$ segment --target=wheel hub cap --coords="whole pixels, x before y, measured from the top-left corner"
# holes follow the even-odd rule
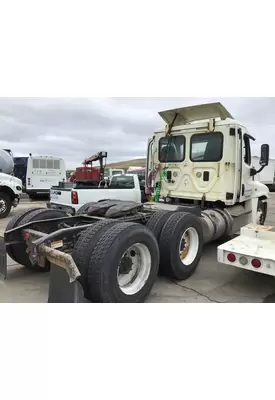
[[[131,271],[133,264],[132,259],[126,255],[125,255],[121,261],[119,268],[119,274],[124,275],[129,274],[130,270]]]
[[[1,200],[0,201],[0,213],[2,213],[6,211],[6,203],[3,199]]]
[[[183,259],[187,256],[190,246],[190,237],[188,232],[187,232],[182,240],[180,248],[180,256],[181,260],[185,260]]]

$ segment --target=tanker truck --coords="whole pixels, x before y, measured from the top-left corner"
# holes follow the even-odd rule
[[[248,223],[264,225],[267,213],[267,203],[269,196],[269,189],[254,178],[269,164],[269,144],[262,144],[259,170],[253,168],[251,156],[251,142],[255,140],[244,125],[238,121],[219,103],[214,103],[163,111],[159,113],[165,124],[160,130],[155,131],[148,142],[147,153],[146,181],[145,185],[149,202],[145,204],[108,199],[87,204],[72,217],[62,210],[32,209],[26,210],[19,216],[11,221],[5,232],[4,239],[7,252],[13,260],[29,269],[42,272],[51,270],[49,302],[67,302],[65,294],[72,288],[71,302],[83,297],[91,302],[143,302],[149,294],[159,273],[174,280],[186,280],[194,274],[199,264],[205,243],[232,236]]]
[[[14,165],[13,156],[11,151],[6,149],[0,149],[0,220],[8,216],[10,212],[12,207],[16,207],[19,203],[22,192],[22,181],[19,179],[13,176]]]

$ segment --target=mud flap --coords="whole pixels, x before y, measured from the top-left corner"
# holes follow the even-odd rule
[[[0,279],[5,280],[7,277],[7,261],[6,246],[3,238],[1,236],[0,238]]]
[[[49,284],[48,303],[79,303],[88,302],[84,298],[84,293],[81,284],[76,280],[70,283],[69,276],[65,269],[55,265],[56,264],[51,263],[50,278]]]

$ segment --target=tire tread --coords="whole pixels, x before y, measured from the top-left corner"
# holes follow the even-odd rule
[[[129,230],[133,230],[137,226],[142,227],[146,233],[150,235],[153,240],[154,240],[157,251],[158,249],[157,242],[152,232],[142,225],[131,222],[122,222],[112,227],[111,227],[105,235],[101,237],[96,246],[94,250],[93,255],[90,259],[88,270],[88,283],[92,297],[93,302],[113,302],[108,293],[102,291],[102,279],[107,279],[108,277],[102,273],[102,267],[108,256],[109,251],[115,242],[123,232],[125,233]],[[158,265],[157,267],[156,272],[156,277],[157,275]],[[157,260],[157,265],[159,261]]]
[[[156,237],[157,240],[159,240],[163,227],[166,222],[172,213],[171,211],[166,210],[163,210],[155,212],[152,216],[151,216],[146,225],[148,229],[149,229],[153,232]]]
[[[42,207],[38,208],[30,208],[24,211],[18,215],[13,217],[8,223],[5,229],[5,233],[6,232],[17,227],[20,221],[28,214],[38,209],[42,209]],[[12,246],[7,246],[6,249],[6,251],[10,258],[12,258],[17,264],[18,262],[17,258],[13,251]]]
[[[111,226],[119,222],[118,221],[109,219],[111,220],[104,220],[95,223],[90,227],[83,231],[80,235],[73,252],[72,256],[81,274],[79,280],[83,287],[86,298],[91,299],[87,283],[87,273],[89,261],[90,257],[92,257],[94,249],[97,243],[100,238],[100,234],[108,230],[108,226]]]
[[[172,214],[169,218],[165,224],[161,233],[159,244],[160,248],[160,270],[166,277],[173,278],[181,280],[186,279],[191,276],[194,272],[197,266],[202,253],[203,245],[203,237],[202,226],[201,226],[198,218],[192,214],[184,212],[178,212]],[[174,243],[172,242],[176,239],[173,238],[175,230],[186,220],[191,218],[194,222],[189,225],[196,227],[199,237],[199,246],[196,259],[193,261],[194,265],[186,267],[186,271],[185,272],[182,266],[180,273],[176,268],[171,260],[172,256],[172,251],[171,247]]]
[[[17,249],[12,250],[17,253],[17,255],[18,263],[33,271],[40,272],[48,272],[50,268],[50,266],[46,267],[42,267],[38,265],[33,265],[30,261],[28,256],[26,252],[26,245],[22,243],[22,244],[18,245]],[[50,216],[50,214],[54,213],[54,214],[58,213],[60,217],[66,215],[63,211],[59,210],[53,210],[44,208],[40,208],[40,209],[35,208],[35,209],[24,216],[19,222],[17,226],[19,227],[30,222],[37,216],[44,213],[48,214],[48,218],[41,217],[43,218],[40,219],[45,219],[58,218],[57,216],[53,217]],[[46,233],[50,233],[46,231],[44,230],[42,231]]]

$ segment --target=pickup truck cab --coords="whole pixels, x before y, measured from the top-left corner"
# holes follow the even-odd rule
[[[88,182],[77,182],[72,185],[72,187],[64,188],[52,186],[50,193],[50,201],[47,205],[47,208],[63,210],[68,213],[73,215],[85,204],[91,202],[97,202],[104,199],[121,200],[139,202],[144,202],[144,192],[143,188],[140,184],[138,176],[133,174],[128,174],[124,175],[119,175],[113,176],[108,186],[101,188],[103,187],[94,186]]]

